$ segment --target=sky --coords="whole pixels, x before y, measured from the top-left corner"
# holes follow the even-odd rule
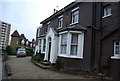
[[[19,34],[25,34],[26,38],[30,40],[31,40],[36,37],[36,33],[37,27],[41,26],[40,25],[40,22],[47,18],[53,14],[53,10],[54,8],[59,10],[66,6],[75,0],[0,0],[0,21],[3,21],[11,24],[11,30],[10,35],[16,30],[18,30]]]

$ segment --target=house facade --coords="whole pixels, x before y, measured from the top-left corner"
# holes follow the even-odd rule
[[[42,26],[38,27],[37,31],[35,53],[39,52],[44,55],[44,60],[48,61],[51,63],[55,63],[58,58],[61,60],[61,68],[63,69],[67,69],[71,67],[87,71],[91,71],[105,74],[114,78],[119,78],[120,76],[120,56],[119,58],[120,50],[120,28],[119,24],[120,24],[119,20],[120,16],[119,15],[120,3],[118,2],[114,3],[86,2],[72,2],[72,3],[68,5],[59,11],[49,17],[41,22]]]
[[[11,46],[14,47],[22,47],[29,48],[27,47],[34,48],[35,48],[35,39],[32,39],[32,41],[30,41],[26,38],[24,34],[22,34],[20,35],[16,29],[11,36]]]

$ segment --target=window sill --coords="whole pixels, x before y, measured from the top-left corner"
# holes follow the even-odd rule
[[[71,25],[74,25],[79,23],[77,22],[73,23],[69,24]]]
[[[108,15],[101,17],[104,18],[111,16],[113,14],[110,14]]]
[[[56,29],[61,29],[63,27],[59,27]]]
[[[120,59],[120,55],[113,55],[115,56],[111,56],[111,59]]]
[[[83,59],[83,57],[73,56],[69,56],[61,54],[60,53],[59,57],[71,58]]]

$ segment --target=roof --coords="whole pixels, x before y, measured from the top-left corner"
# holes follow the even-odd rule
[[[11,36],[14,37],[19,37],[20,36],[17,30],[15,30]]]
[[[26,39],[25,35],[23,34],[21,34],[20,37],[20,39]]]
[[[41,22],[39,23],[42,24],[44,23],[47,22],[53,18],[63,13],[72,7],[80,3],[78,2],[73,2],[71,3],[60,10],[54,14],[47,18]]]
[[[58,30],[59,32],[67,30],[78,30],[76,31],[87,30],[85,29],[87,28],[82,26],[78,24],[76,25],[68,26],[68,27]]]

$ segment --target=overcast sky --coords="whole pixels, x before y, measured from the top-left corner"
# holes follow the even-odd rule
[[[55,8],[60,10],[62,8],[74,1],[75,0],[0,0],[0,21],[4,21],[10,23],[11,25],[11,34],[12,32],[13,34],[14,30],[18,30],[20,34],[25,34],[26,38],[29,38],[27,39],[32,40],[32,38],[35,38],[36,32],[37,27],[40,26],[40,22],[47,18],[48,17],[53,14],[53,9]],[[57,5],[58,7],[58,8],[56,7]]]

